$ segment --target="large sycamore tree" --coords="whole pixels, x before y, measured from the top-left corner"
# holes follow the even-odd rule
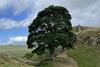
[[[55,55],[60,52],[57,51],[71,48],[73,48],[74,44],[76,40],[76,36],[75,35],[72,31],[72,25],[70,19],[71,21],[71,15],[70,15],[68,10],[65,8],[64,7],[51,5],[52,6],[50,6],[39,12],[37,16],[29,26],[28,29],[29,27],[29,35],[27,41],[28,48],[33,49],[32,52],[33,53],[37,53],[39,55],[43,54],[47,54],[49,57],[49,59],[53,59],[54,55],[55,53]]]

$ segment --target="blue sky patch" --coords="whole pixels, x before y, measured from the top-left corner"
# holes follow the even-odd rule
[[[0,18],[7,18],[12,19],[18,21],[22,21],[20,20],[26,19],[29,14],[29,11],[25,10],[21,12],[16,15],[15,16],[14,12],[15,14],[14,9],[13,7],[9,7],[0,11]]]

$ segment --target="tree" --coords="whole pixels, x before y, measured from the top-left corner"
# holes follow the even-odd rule
[[[72,48],[73,48],[73,46],[76,40],[76,36],[75,35],[72,31],[72,26],[70,21],[71,19],[71,15],[70,15],[68,10],[65,8],[64,7],[51,5],[52,6],[50,6],[47,8],[46,8],[40,12],[39,12],[37,16],[33,21],[28,28],[29,28],[29,35],[27,41],[28,48],[33,49],[33,51],[31,52],[36,53],[40,55],[46,53],[49,55],[49,59],[52,59],[57,52],[56,49],[60,47],[61,50]]]

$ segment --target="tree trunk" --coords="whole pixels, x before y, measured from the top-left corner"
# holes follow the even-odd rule
[[[66,49],[65,48],[61,48],[61,50],[55,53],[54,56],[55,57],[60,54],[64,52]]]
[[[49,51],[49,60],[53,61],[51,60],[53,60],[53,53],[51,48]]]
[[[51,60],[52,62],[53,58],[54,48],[51,46],[50,45],[49,52],[49,60]]]

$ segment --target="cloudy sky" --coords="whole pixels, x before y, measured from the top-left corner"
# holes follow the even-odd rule
[[[36,16],[38,12],[42,10],[50,5],[52,5],[63,6],[67,8],[72,16],[72,20],[71,21],[73,26],[78,25],[91,26],[96,27],[100,27],[100,21],[99,23],[100,17],[100,8],[99,10],[100,4],[100,0],[0,0],[0,44],[9,44],[22,43],[26,41],[27,39],[28,31],[27,33],[27,28],[28,26]]]

